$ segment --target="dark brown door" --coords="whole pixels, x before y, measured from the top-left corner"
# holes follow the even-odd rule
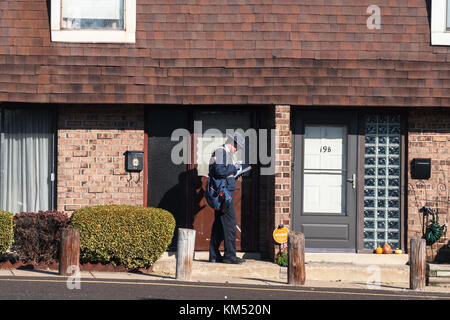
[[[208,250],[210,240],[212,224],[214,220],[214,210],[207,205],[204,194],[208,179],[208,165],[212,152],[218,147],[226,141],[226,129],[233,130],[242,129],[244,132],[252,127],[252,114],[248,112],[218,111],[199,111],[194,113],[194,127],[195,127],[192,141],[193,149],[192,155],[193,159],[190,171],[192,188],[190,217],[193,226],[196,231],[196,250]],[[236,242],[236,249],[239,251],[243,250],[248,251],[255,251],[257,239],[255,205],[254,196],[251,191],[254,186],[255,178],[255,171],[235,180],[237,188],[233,197],[237,223]],[[245,156],[245,150],[236,155],[236,160],[247,161],[250,158]],[[246,148],[247,153],[250,148]]]
[[[210,241],[211,229],[214,219],[214,210],[208,206],[204,197],[204,193],[206,188],[208,178],[204,176],[199,176],[197,175],[192,178],[198,182],[198,188],[195,188],[193,198],[197,200],[192,202],[192,215],[193,227],[196,231],[196,237],[195,250],[208,250]],[[236,182],[237,188],[233,196],[237,224],[236,241],[236,248],[238,251],[242,250],[241,240],[242,234],[241,236],[242,225],[241,220],[242,184],[240,180]],[[194,170],[192,174],[196,175],[196,170]],[[223,244],[221,248],[223,251]]]

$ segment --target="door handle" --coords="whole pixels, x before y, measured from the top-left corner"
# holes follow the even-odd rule
[[[347,179],[346,181],[352,183],[352,189],[356,189],[356,174],[354,174],[356,173],[352,174],[352,178],[351,179]]]

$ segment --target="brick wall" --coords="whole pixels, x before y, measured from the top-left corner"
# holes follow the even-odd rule
[[[124,152],[128,150],[144,151],[144,109],[140,106],[129,106],[125,108],[121,105],[107,106],[87,106],[67,105],[58,107],[58,126],[57,209],[69,212],[88,205],[108,204],[112,203],[120,204],[143,205],[143,193],[144,177],[141,171],[140,178],[136,172],[131,177],[124,169]]]
[[[434,209],[438,209],[440,223],[450,222],[449,200],[450,186],[450,110],[445,108],[421,109],[410,109],[408,117],[408,216],[407,220],[408,238],[408,248],[410,238],[423,236],[423,214],[418,212],[421,207],[427,205]],[[410,167],[413,158],[432,158],[432,164],[431,178],[428,180],[411,180]],[[447,231],[447,237],[430,247],[427,247],[427,258],[430,260],[443,258],[444,253],[446,256],[449,244],[449,235]]]

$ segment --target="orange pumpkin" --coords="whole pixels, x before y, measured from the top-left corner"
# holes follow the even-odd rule
[[[392,250],[391,246],[389,244],[385,243],[385,245],[383,247],[383,253],[386,254],[391,254]]]
[[[383,253],[383,249],[381,247],[377,247],[375,251],[376,254],[382,254]]]

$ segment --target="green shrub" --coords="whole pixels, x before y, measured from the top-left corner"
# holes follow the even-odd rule
[[[14,215],[14,240],[13,249],[19,256],[22,261],[33,261],[37,263],[42,262],[49,263],[58,260],[60,237],[61,231],[69,225],[70,219],[64,212],[40,211],[36,213],[24,212]]]
[[[71,223],[72,227],[80,230],[80,259],[82,263],[96,263],[121,265],[131,269],[136,268],[147,268],[157,261],[166,250],[172,239],[175,227],[175,220],[171,213],[165,210],[157,208],[122,205],[100,205],[79,209],[73,213]]]
[[[3,211],[0,210],[0,255],[6,252],[8,248],[12,245],[13,241],[13,214],[9,212]]]
[[[284,252],[279,252],[275,260],[275,263],[283,267],[287,267],[288,265],[288,256],[287,252],[286,252],[282,251]]]

